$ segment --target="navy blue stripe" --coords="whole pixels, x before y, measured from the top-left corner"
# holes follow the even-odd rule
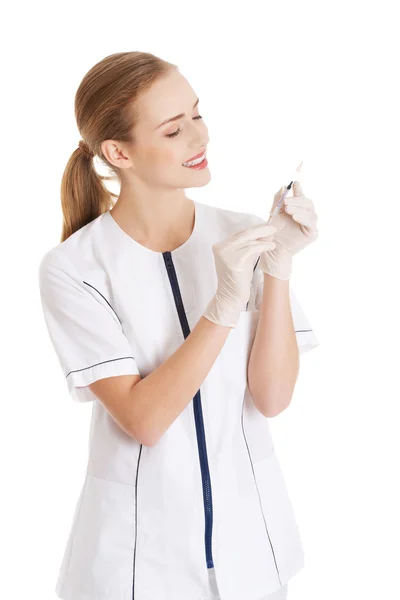
[[[212,492],[208,460],[202,408],[200,390],[198,390],[193,399],[193,405],[199,457],[201,470],[203,489],[203,498],[205,517],[205,548],[207,568],[214,568],[214,564],[212,554],[212,537],[213,515]],[[172,258],[171,252],[164,252],[163,256],[165,264],[183,333],[185,340],[190,333],[190,329],[183,304],[176,273]]]
[[[83,281],[83,283],[89,286],[97,292],[107,303],[113,311],[116,316],[117,316],[118,320],[120,323],[121,325],[121,322],[116,312],[110,303],[100,291],[92,285],[85,281]]]
[[[119,360],[129,359],[133,359],[134,361],[134,357],[130,356],[125,356],[127,357],[123,357],[111,359],[90,365],[90,366],[79,369],[73,370],[69,372],[66,376],[67,377],[72,373],[81,371],[86,370],[98,365]]]
[[[135,570],[136,556],[137,534],[138,528],[137,524],[138,520],[137,515],[137,500],[138,478],[139,468],[141,457],[143,445],[141,443],[136,470],[135,489],[135,513],[134,517],[135,523],[135,530],[134,553],[133,565],[132,588],[132,600],[134,600],[134,596],[135,592],[134,590],[135,582]]]

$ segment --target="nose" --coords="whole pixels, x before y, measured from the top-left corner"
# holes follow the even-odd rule
[[[198,153],[199,153],[205,150],[211,138],[207,135],[206,137],[202,136],[199,138],[193,138],[190,147],[196,150],[198,148],[199,148]]]
[[[199,153],[206,149],[206,147],[210,140],[207,129],[205,126],[206,131],[200,131],[196,122],[192,122],[193,127],[192,128],[193,135],[192,140],[190,147],[196,149],[200,147]]]

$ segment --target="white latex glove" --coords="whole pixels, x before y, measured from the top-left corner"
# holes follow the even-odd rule
[[[317,223],[318,218],[312,201],[304,195],[300,182],[295,181],[293,185],[293,196],[286,196],[277,214],[267,222],[274,225],[277,229],[276,235],[274,236],[275,248],[271,251],[264,252],[260,257],[259,266],[262,271],[282,280],[286,280],[290,278],[292,270],[292,257],[308,245],[316,240],[318,236]],[[271,214],[283,194],[285,186],[275,194]]]
[[[202,315],[214,323],[235,328],[240,316],[240,312],[244,310],[250,295],[250,288],[253,276],[253,267],[260,254],[265,251],[270,251],[275,248],[275,244],[272,240],[276,232],[276,227],[268,224],[261,224],[236,233],[212,246],[218,280],[216,293]]]

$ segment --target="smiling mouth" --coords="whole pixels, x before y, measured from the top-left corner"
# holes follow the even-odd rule
[[[207,153],[207,149],[199,158],[189,161],[182,163],[183,166],[189,167],[194,165],[199,164],[205,159]]]

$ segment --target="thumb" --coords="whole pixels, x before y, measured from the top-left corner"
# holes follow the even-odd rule
[[[304,195],[304,193],[301,185],[299,181],[294,181],[293,188],[293,196],[299,196]]]

